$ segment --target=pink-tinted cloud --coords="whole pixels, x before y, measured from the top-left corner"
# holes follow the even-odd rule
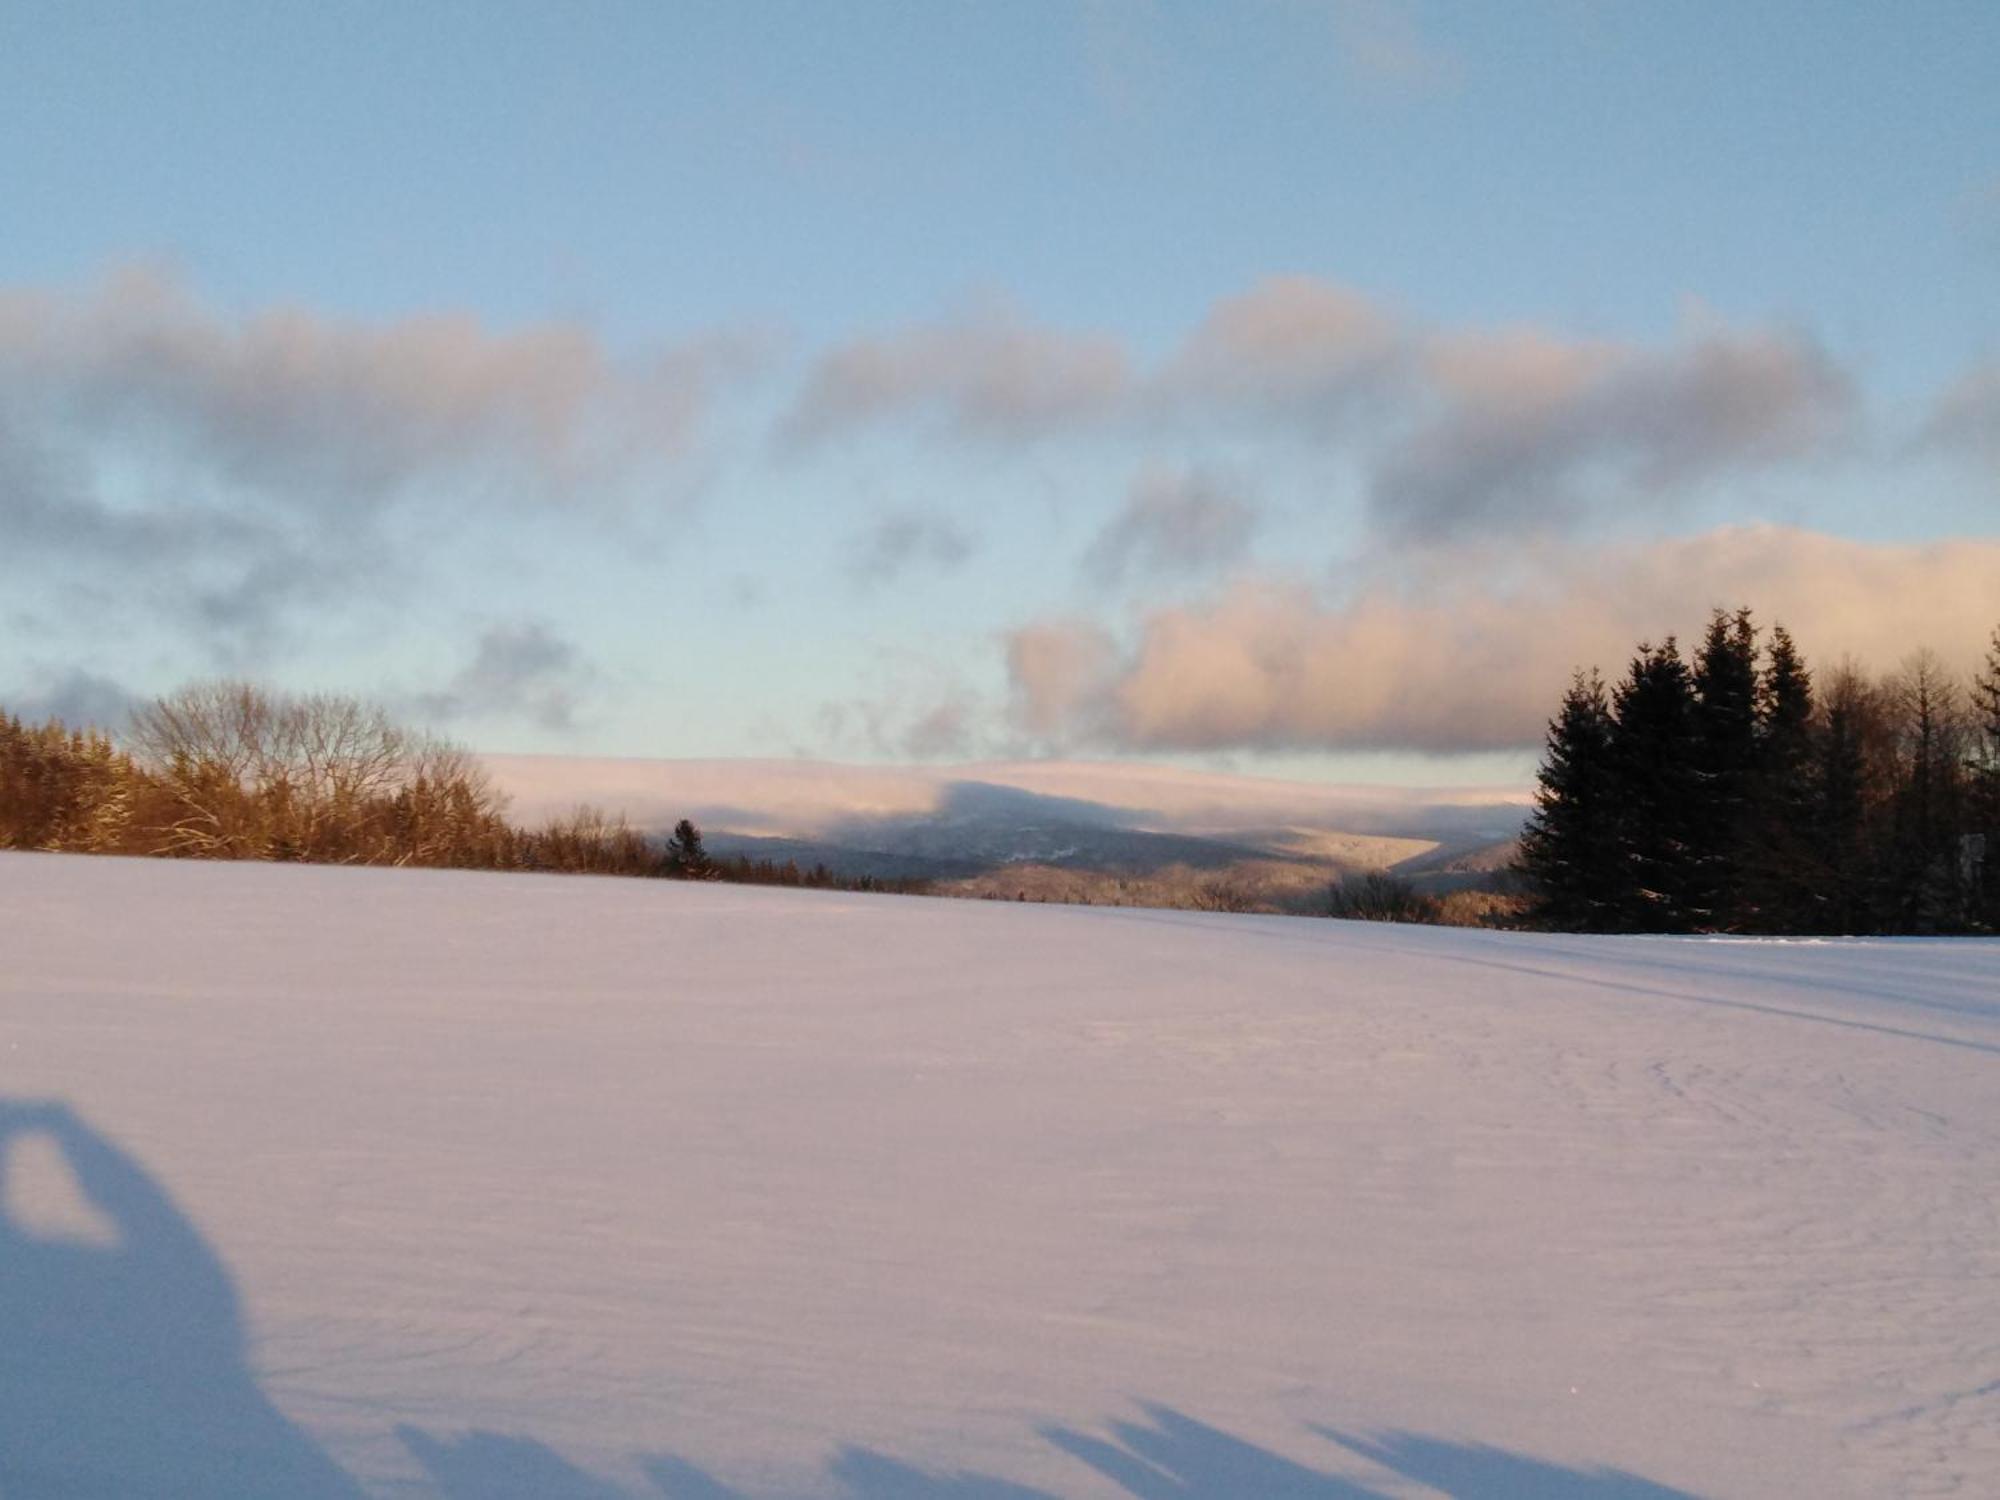
[[[1032,323],[1011,309],[994,309],[964,318],[856,339],[827,352],[814,366],[786,424],[793,438],[807,442],[847,429],[898,419],[930,420],[959,435],[1017,438],[1065,430],[1106,417],[1126,395],[1131,375],[1123,345],[1108,336],[1064,331]]]
[[[1013,693],[1012,717],[1017,726],[1034,736],[1095,738],[1099,731],[1097,718],[1108,706],[1117,667],[1116,647],[1108,631],[1087,621],[1059,620],[1034,623],[1011,632],[1006,641],[1007,666]]]
[[[1215,408],[1296,422],[1310,431],[1333,432],[1351,410],[1387,395],[1408,377],[1409,334],[1388,311],[1351,289],[1306,276],[1281,276],[1262,279],[1242,294],[1219,298],[1153,380],[1153,401],[1181,414]]]
[[[1101,628],[1072,622],[1029,626],[1008,643],[1018,721],[1048,739],[1123,750],[1330,749],[1390,748],[1444,752],[1519,748],[1537,743],[1556,695],[1575,666],[1597,664],[1616,675],[1639,640],[1698,630],[1709,606],[1751,605],[1765,622],[1785,622],[1814,661],[1827,665],[1847,654],[1886,667],[1917,646],[1934,646],[1958,669],[1971,666],[2000,618],[2000,541],[1968,539],[1921,545],[1870,544],[1790,528],[1739,527],[1639,546],[1543,548],[1504,581],[1438,576],[1331,602],[1303,585],[1241,585],[1210,601],[1152,612],[1122,652]]]

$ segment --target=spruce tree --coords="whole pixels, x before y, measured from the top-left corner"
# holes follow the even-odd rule
[[[700,831],[690,819],[683,818],[677,822],[667,842],[662,872],[674,877],[692,879],[709,879],[716,873],[712,861],[706,852]]]
[[[1974,836],[1980,841],[1971,896],[1977,921],[1988,929],[2000,928],[2000,629],[1996,629],[1982,670],[1975,677],[1971,693],[1975,740],[1970,779],[1970,813]]]
[[[1745,925],[1767,932],[1804,931],[1818,915],[1817,889],[1810,833],[1814,812],[1818,766],[1815,753],[1813,685],[1811,675],[1784,625],[1773,626],[1766,667],[1759,682],[1757,756],[1749,837],[1744,854]]]
[[[1673,636],[1659,646],[1642,645],[1614,695],[1610,763],[1619,816],[1620,879],[1612,894],[1618,908],[1612,915],[1615,926],[1625,930],[1665,933],[1692,929],[1690,856],[1698,841],[1694,826],[1700,789],[1695,768],[1697,738],[1693,682]]]
[[[1689,841],[1685,885],[1685,918],[1701,930],[1733,930],[1744,924],[1744,867],[1754,802],[1759,740],[1757,641],[1750,611],[1741,608],[1733,613],[1714,610],[1691,674],[1694,696],[1692,769],[1695,796],[1687,811]]]
[[[1908,659],[1892,683],[1900,731],[1898,778],[1893,803],[1892,874],[1896,896],[1894,922],[1903,931],[1930,932],[1953,930],[1963,923],[1965,898],[1959,841],[1965,819],[1965,724],[1958,690],[1934,653],[1922,649]]]
[[[1824,723],[1820,731],[1810,829],[1815,868],[1818,914],[1808,931],[1841,934],[1858,934],[1880,930],[1879,903],[1886,885],[1873,829],[1877,755],[1870,749],[1882,729],[1879,695],[1849,668],[1836,673],[1827,695]]]
[[[1610,929],[1618,904],[1612,897],[1619,881],[1618,812],[1610,762],[1612,722],[1605,686],[1597,672],[1577,672],[1548,731],[1533,813],[1521,838],[1520,868],[1534,889],[1533,921],[1564,930],[1597,931]]]

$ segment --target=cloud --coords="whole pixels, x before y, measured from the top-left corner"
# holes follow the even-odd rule
[[[1384,531],[1405,540],[1490,530],[1497,526],[1562,524],[1594,502],[1675,495],[1716,476],[1805,457],[1834,443],[1852,410],[1853,392],[1847,377],[1821,347],[1799,334],[1713,331],[1662,349],[1560,340],[1539,332],[1437,337],[1423,349],[1423,383],[1412,404],[1424,412],[1372,464],[1369,506]]]
[[[1244,557],[1260,518],[1256,508],[1205,474],[1174,474],[1156,469],[1141,475],[1132,487],[1125,505],[1101,530],[1084,555],[1083,570],[1103,585],[1116,584],[1132,573],[1154,576],[1197,573],[1228,566]]]
[[[917,760],[931,760],[962,756],[968,753],[974,738],[975,707],[966,699],[953,699],[934,706],[920,716],[902,735],[899,747],[906,756]]]
[[[1263,279],[1243,293],[1218,300],[1153,381],[1153,400],[1179,415],[1211,406],[1280,418],[1321,434],[1338,430],[1345,415],[1375,402],[1406,378],[1410,338],[1396,318],[1358,292],[1311,277],[1281,276]]]
[[[370,578],[379,583],[396,571],[365,528],[335,527],[317,531],[284,514],[248,512],[173,499],[138,506],[113,504],[100,492],[106,487],[90,459],[72,451],[54,451],[0,409],[0,533],[7,543],[0,564],[12,563],[21,576],[67,577],[71,601],[90,594],[113,605],[138,605],[150,618],[173,620],[221,643],[273,635],[284,610],[323,601],[336,591],[352,597]]]
[[[43,671],[32,675],[30,683],[0,698],[0,707],[27,723],[58,719],[71,727],[92,727],[116,733],[122,731],[140,697],[117,681],[81,668],[58,672]]]
[[[814,364],[785,424],[795,440],[810,442],[847,430],[895,420],[929,421],[958,436],[1017,439],[1064,430],[1108,415],[1126,395],[1130,379],[1127,353],[1109,336],[1061,331],[1029,322],[1014,309],[996,308],[937,324],[912,326],[880,337],[859,338],[831,349]]]
[[[432,722],[521,718],[552,731],[568,732],[576,728],[579,705],[596,676],[577,646],[540,621],[524,621],[490,627],[479,638],[470,661],[440,690],[414,695],[409,704],[415,713]]]
[[[231,664],[256,656],[287,620],[385,592],[438,564],[394,532],[398,515],[459,532],[502,506],[586,505],[659,489],[691,463],[712,391],[755,358],[750,340],[715,334],[640,356],[613,355],[588,329],[561,323],[501,332],[465,316],[443,314],[368,322],[281,307],[240,314],[209,306],[169,275],[134,268],[82,289],[0,289],[0,518],[7,544],[0,575],[30,566],[190,632]]]
[[[1639,502],[1678,503],[1718,479],[1837,453],[1857,414],[1855,384],[1832,354],[1803,331],[1703,323],[1660,345],[1573,338],[1543,329],[1441,329],[1405,317],[1352,289],[1307,276],[1275,276],[1216,302],[1177,346],[1148,368],[1108,338],[1032,325],[1013,312],[919,326],[834,348],[812,369],[786,423],[787,432],[821,442],[896,420],[963,438],[1090,437],[1286,440],[1349,460],[1362,478],[1370,519],[1380,534],[1407,546],[1494,530],[1568,525],[1589,514],[1615,515]]]
[[[177,282],[152,270],[122,271],[88,291],[14,290],[0,295],[0,407],[87,446],[115,442],[143,456],[156,473],[286,506],[366,507],[447,473],[482,478],[496,488],[563,498],[645,460],[681,454],[692,441],[713,381],[748,358],[747,343],[714,337],[631,360],[614,358],[588,329],[563,323],[499,332],[466,315],[434,314],[376,323],[338,320],[295,307],[236,316],[205,307]]]
[[[1006,639],[1007,668],[1012,691],[1011,719],[1030,735],[1048,738],[1071,736],[1084,741],[1098,737],[1098,719],[1115,684],[1116,646],[1109,632],[1091,622],[1076,620],[1041,621],[1012,631]]]
[[[1938,397],[1921,437],[1922,444],[1942,451],[1958,454],[1990,470],[2000,480],[2000,362],[1988,362],[1971,368]]]
[[[1209,602],[1160,610],[1143,619],[1128,649],[1120,651],[1102,628],[1072,621],[1032,624],[1010,637],[1007,654],[1019,722],[1056,742],[1126,751],[1388,749],[1454,752],[1531,747],[1571,669],[1597,663],[1616,676],[1639,640],[1698,630],[1709,605],[1749,604],[1765,623],[1785,623],[1814,661],[1825,665],[1847,654],[1885,666],[1919,645],[1935,646],[1958,668],[1971,667],[2000,617],[2000,540],[1968,539],[1920,545],[1871,544],[1786,528],[1757,525],[1640,545],[1536,548],[1509,575],[1486,578],[1442,570],[1333,601],[1300,584],[1240,585]]]
[[[940,570],[956,569],[968,560],[974,551],[974,540],[949,517],[926,511],[904,511],[883,516],[854,538],[846,568],[856,586],[871,589],[892,583],[912,567],[926,563]]]

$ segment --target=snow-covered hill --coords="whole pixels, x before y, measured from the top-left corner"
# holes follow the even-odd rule
[[[1761,943],[1588,939],[566,878],[155,863],[0,855],[0,1497],[158,1496],[943,1500],[1357,1500],[1361,1497],[1983,1496],[2000,1487],[2000,944],[1969,942]]]

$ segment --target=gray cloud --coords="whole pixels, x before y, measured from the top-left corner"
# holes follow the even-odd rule
[[[496,489],[562,497],[617,477],[636,464],[683,453],[695,435],[711,386],[751,358],[749,341],[714,336],[638,359],[615,359],[587,329],[561,323],[501,333],[463,315],[429,315],[376,324],[338,321],[298,309],[274,309],[236,318],[205,308],[175,280],[133,269],[81,294],[31,289],[0,293],[0,404],[85,443],[119,442],[161,472],[286,505],[365,507],[446,473],[486,478]]]
[[[965,756],[973,744],[976,711],[970,703],[960,698],[935,705],[916,719],[902,734],[898,747],[906,755],[919,761]]]
[[[1014,316],[936,324],[832,349],[811,369],[786,429],[821,441],[892,421],[928,423],[953,435],[989,437],[1192,434],[1287,439],[1352,457],[1364,477],[1371,519],[1383,534],[1402,543],[1447,540],[1488,529],[1563,525],[1590,511],[1678,500],[1717,478],[1837,452],[1856,415],[1854,383],[1829,352],[1805,334],[1780,328],[1701,328],[1660,346],[1572,339],[1533,329],[1493,332],[1438,330],[1404,319],[1353,290],[1308,277],[1272,277],[1216,303],[1181,343],[1151,369],[1139,368],[1116,342],[1029,324]]]
[[[1415,404],[1429,411],[1376,458],[1371,479],[1371,510],[1382,529],[1406,540],[1522,524],[1552,525],[1571,520],[1591,503],[1673,495],[1717,475],[1802,458],[1835,442],[1852,412],[1852,384],[1825,351],[1802,335],[1755,331],[1711,334],[1662,350],[1560,341],[1535,333],[1437,338],[1424,350],[1425,382]]]
[[[100,492],[105,483],[90,460],[72,451],[53,452],[0,410],[0,531],[8,545],[0,564],[57,577],[72,575],[71,597],[94,591],[109,602],[190,627],[220,647],[255,636],[271,637],[284,610],[356,590],[362,577],[386,578],[395,571],[365,529],[333,528],[317,533],[287,514],[251,513],[170,499],[142,506],[114,505]]]
[[[577,646],[538,621],[524,621],[491,627],[480,636],[470,661],[440,690],[414,695],[409,701],[413,711],[428,721],[445,723],[513,718],[526,719],[552,731],[565,732],[576,729],[579,709],[596,676]]]
[[[931,760],[966,755],[979,739],[983,714],[975,698],[958,683],[932,674],[932,680],[923,684],[904,683],[888,685],[879,692],[823,702],[813,716],[812,746],[796,746],[796,754],[858,754],[877,757]]]
[[[974,543],[972,537],[947,516],[927,511],[902,511],[883,516],[854,538],[847,563],[848,576],[858,587],[871,588],[892,584],[913,566],[928,565],[943,571],[959,567],[973,555]]]
[[[1197,473],[1177,474],[1156,470],[1141,475],[1134,483],[1123,508],[1100,531],[1082,558],[1085,572],[1102,584],[1113,585],[1134,573],[1150,576],[1189,575],[1232,565],[1245,555],[1260,518],[1256,508],[1209,476]]]
[[[85,290],[0,290],[0,518],[7,540],[0,576],[30,565],[152,619],[170,618],[232,665],[252,658],[306,610],[375,596],[429,560],[394,540],[397,514],[463,528],[471,508],[610,502],[659,489],[690,467],[712,391],[755,362],[754,340],[716,334],[641,357],[614,356],[587,329],[562,323],[498,332],[467,316],[437,315],[366,324],[284,307],[240,316],[207,307],[169,276],[134,269]]]
[[[0,697],[0,707],[28,723],[57,719],[73,727],[93,727],[115,733],[121,733],[140,697],[113,679],[82,669],[31,674],[30,682]]]
[[[1640,546],[1533,548],[1510,577],[1486,570],[1446,571],[1333,601],[1300,584],[1244,584],[1211,601],[1152,612],[1123,651],[1102,627],[1075,621],[1040,622],[1016,631],[1007,644],[1017,724],[1056,743],[1118,750],[1393,749],[1451,752],[1527,747],[1537,743],[1555,697],[1573,667],[1596,663],[1615,674],[1638,640],[1697,629],[1708,606],[1749,603],[1766,623],[1781,620],[1820,663],[1847,655],[1886,665],[1921,643],[1938,647],[1957,670],[1972,667],[2000,613],[2000,541],[1967,539],[1926,545],[1868,544],[1783,527],[1734,527]]]
[[[1970,369],[1938,397],[1921,437],[1923,445],[1960,455],[1991,471],[1995,478],[2000,480],[2000,362],[1989,362]]]

